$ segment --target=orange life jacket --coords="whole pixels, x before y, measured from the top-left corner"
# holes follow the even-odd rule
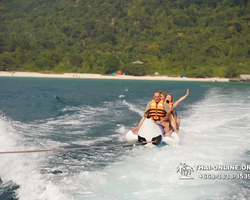
[[[151,105],[148,113],[152,120],[153,119],[155,121],[163,119],[166,115],[166,113],[165,109],[163,105],[164,101],[163,100],[159,100],[161,101],[157,104],[154,99],[151,101]]]
[[[170,102],[168,103],[170,112],[173,111],[173,104],[174,103]]]
[[[173,110],[173,102],[169,102],[166,98],[165,101],[167,104],[168,104],[170,112],[174,111]],[[171,114],[172,114],[172,113],[171,112]]]

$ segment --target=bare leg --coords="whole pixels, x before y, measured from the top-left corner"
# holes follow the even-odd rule
[[[173,131],[172,130],[168,132],[164,135],[164,137],[168,137],[172,135]]]
[[[178,117],[177,119],[177,129],[179,129],[180,125],[180,121]]]
[[[162,122],[161,125],[163,126],[165,133],[169,132],[169,122]]]
[[[170,118],[171,122],[170,120],[171,124],[172,129],[173,127],[174,132],[178,133],[177,124],[172,114],[171,116],[171,120]]]
[[[169,124],[170,126],[169,122],[162,122],[161,124],[164,128],[165,133],[164,137],[168,137],[172,135],[173,131],[169,129]]]

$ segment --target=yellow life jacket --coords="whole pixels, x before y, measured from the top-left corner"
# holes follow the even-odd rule
[[[164,107],[163,105],[164,101],[163,100],[159,100],[161,101],[157,104],[154,99],[151,101],[151,105],[149,110],[148,113],[152,120],[153,119],[155,121],[161,120],[162,119],[166,116],[166,112]]]

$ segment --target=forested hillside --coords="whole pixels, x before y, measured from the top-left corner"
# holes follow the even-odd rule
[[[109,73],[118,69],[128,74],[140,75],[156,73],[170,75],[178,75],[185,74],[190,77],[205,76],[216,76],[233,77],[245,73],[250,73],[250,2],[246,0],[0,0],[0,70],[36,71],[41,72],[49,71],[56,72]],[[145,65],[132,65],[135,60],[141,60]]]

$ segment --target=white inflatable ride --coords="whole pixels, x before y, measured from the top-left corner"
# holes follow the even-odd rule
[[[177,133],[173,132],[171,136],[169,137],[164,137],[164,132],[163,128],[159,125],[158,125],[150,118],[146,118],[139,130],[138,135],[134,134],[131,130],[126,134],[126,138],[129,144],[136,144],[141,143],[142,145],[151,146],[155,146],[170,145],[168,146],[174,145],[178,145],[179,143],[179,137]]]

